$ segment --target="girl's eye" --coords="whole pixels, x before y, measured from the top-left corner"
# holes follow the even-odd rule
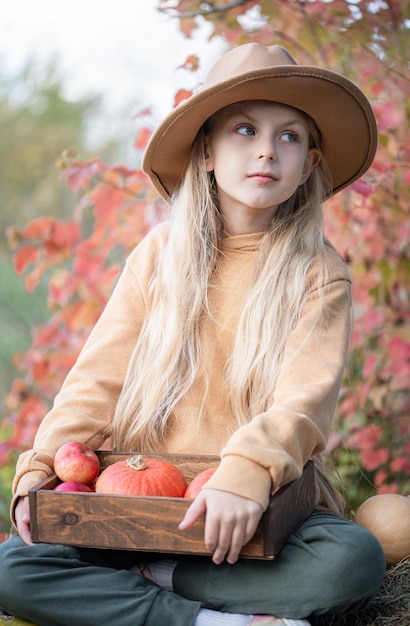
[[[296,133],[292,131],[287,131],[282,134],[281,137],[285,142],[292,143],[298,142],[299,140],[297,133]]]
[[[249,136],[250,136],[254,135],[254,131],[253,127],[248,124],[243,124],[236,127],[236,132],[237,132],[242,135]]]

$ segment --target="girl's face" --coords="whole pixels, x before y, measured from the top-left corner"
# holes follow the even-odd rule
[[[206,168],[209,172],[213,171],[217,185],[220,210],[224,219],[226,231],[232,234],[238,234],[262,231],[268,228],[279,204],[291,197],[299,185],[304,183],[321,158],[319,150],[309,147],[309,130],[306,116],[299,110],[283,105],[266,101],[248,101],[227,107],[216,114],[210,124],[210,131],[207,137],[207,153]]]

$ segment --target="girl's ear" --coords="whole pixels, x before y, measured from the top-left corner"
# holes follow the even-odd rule
[[[205,171],[209,172],[213,171],[214,167],[213,164],[213,160],[210,155],[211,155],[210,143],[209,142],[209,137],[205,136],[204,139],[204,145],[205,167]]]
[[[313,148],[308,151],[302,173],[299,185],[304,184],[309,177],[315,167],[318,165],[322,158],[321,153],[318,149]]]

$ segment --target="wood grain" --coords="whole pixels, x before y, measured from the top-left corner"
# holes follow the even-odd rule
[[[113,495],[79,492],[56,492],[52,490],[59,480],[54,476],[41,483],[29,492],[32,536],[33,542],[58,543],[76,546],[172,553],[205,555],[209,554],[203,543],[204,519],[200,519],[191,529],[179,531],[178,526],[191,501],[181,498],[148,497]],[[314,509],[315,494],[312,461],[305,466],[302,476],[272,495],[271,501],[252,540],[243,549],[240,556],[248,558],[271,559],[280,551],[290,534],[295,531]],[[164,459],[180,467],[188,481],[204,469],[219,462],[217,457],[178,455],[143,455]],[[131,455],[99,452],[102,468]]]

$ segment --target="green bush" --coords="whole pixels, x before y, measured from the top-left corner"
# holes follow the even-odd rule
[[[4,398],[16,373],[13,361],[15,354],[24,352],[30,347],[32,327],[46,321],[50,314],[46,307],[47,285],[41,286],[31,294],[27,292],[22,278],[16,275],[10,255],[2,254],[0,258],[0,326],[3,330],[0,334],[0,390],[1,398]]]

